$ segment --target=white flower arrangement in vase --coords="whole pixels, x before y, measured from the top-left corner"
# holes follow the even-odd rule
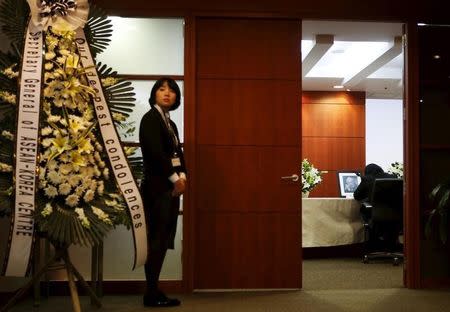
[[[389,168],[388,168],[387,172],[394,175],[398,178],[402,179],[403,177],[403,163],[399,162],[393,162]]]
[[[316,168],[315,168],[306,158],[302,160],[301,168],[302,174],[302,197],[308,197],[310,191],[312,191],[318,184],[322,182],[321,172]]]

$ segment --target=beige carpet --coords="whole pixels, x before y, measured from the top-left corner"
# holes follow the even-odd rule
[[[89,298],[82,296],[82,311],[132,312],[147,311],[222,312],[331,312],[387,312],[391,311],[412,312],[450,312],[450,290],[409,290],[402,287],[402,266],[396,267],[389,263],[379,263],[363,264],[357,259],[323,259],[321,260],[305,260],[303,265],[304,277],[303,281],[304,287],[301,291],[282,291],[197,293],[176,296],[183,301],[180,307],[165,309],[155,309],[142,307],[142,296],[106,296],[102,298],[103,308],[99,309],[90,306]],[[14,306],[11,312],[28,312],[32,311],[51,312],[72,312],[70,297],[51,297],[47,299],[43,299],[39,307],[33,307],[32,299],[27,299]]]
[[[395,266],[390,261],[378,261],[365,264],[358,258],[338,258],[336,259],[311,259],[303,261],[303,290],[362,289],[399,288],[403,287],[403,265]]]

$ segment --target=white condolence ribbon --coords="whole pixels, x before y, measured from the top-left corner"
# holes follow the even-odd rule
[[[96,94],[94,101],[95,110],[99,123],[100,129],[105,147],[118,185],[126,202],[131,216],[135,251],[134,268],[145,264],[147,256],[147,239],[146,226],[142,199],[140,195],[139,190],[129,167],[128,163],[115,127],[101,86],[101,82],[95,67],[94,61],[92,56],[83,29],[76,29],[76,42],[82,63],[89,81],[90,86],[95,90]]]
[[[17,117],[16,145],[15,150],[15,201],[8,247],[6,255],[4,271],[6,276],[22,276],[26,275],[32,248],[34,229],[34,218],[36,186],[36,175],[39,133],[39,118],[41,85],[43,40],[42,33],[34,24],[30,22],[27,29],[21,70],[20,93]]]

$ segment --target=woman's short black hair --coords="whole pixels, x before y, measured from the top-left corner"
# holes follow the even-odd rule
[[[365,169],[365,175],[374,176],[379,174],[384,173],[384,170],[379,166],[375,164],[371,163],[372,164],[368,164]]]
[[[176,94],[176,96],[175,103],[171,106],[170,111],[175,110],[180,106],[180,102],[181,94],[180,89],[178,85],[175,80],[169,77],[161,77],[161,78],[157,80],[153,87],[150,94],[149,103],[152,108],[156,103],[156,93],[159,88],[166,82],[171,90],[173,90]]]

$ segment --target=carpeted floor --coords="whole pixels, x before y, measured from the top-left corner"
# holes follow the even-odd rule
[[[377,263],[363,264],[357,257],[347,259],[337,259],[305,260],[303,266],[303,289],[298,291],[224,292],[204,292],[176,296],[183,302],[180,307],[159,310],[193,312],[310,312],[362,312],[366,311],[373,312],[399,311],[412,312],[450,312],[450,290],[410,290],[402,287],[402,266],[394,266],[389,263]],[[82,311],[132,312],[147,311],[156,309],[142,307],[142,296],[106,296],[102,298],[103,306],[100,310],[90,305],[89,298],[81,297]],[[28,312],[32,311],[49,312],[72,312],[70,297],[55,297],[43,299],[39,307],[34,307],[31,298],[22,301],[12,308],[11,312]]]
[[[309,259],[303,261],[303,290],[310,290],[367,289],[399,288],[403,288],[403,268],[402,264],[395,266],[390,261],[380,261],[363,264],[360,258],[337,258],[335,259]]]

